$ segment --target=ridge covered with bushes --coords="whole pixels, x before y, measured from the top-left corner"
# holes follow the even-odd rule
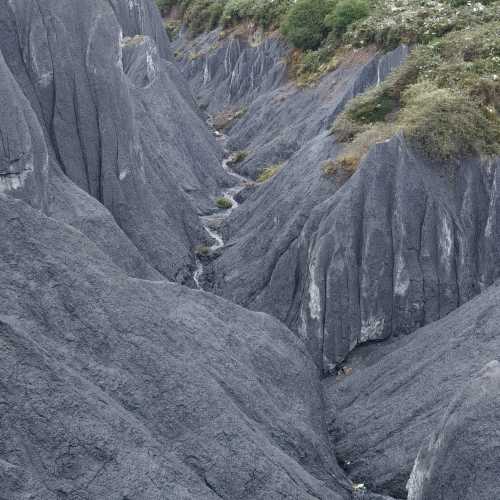
[[[500,154],[500,1],[468,2],[464,0],[297,0],[157,0],[165,14],[176,8],[176,14],[194,35],[220,26],[227,30],[246,22],[265,30],[278,30],[295,49],[290,60],[291,75],[299,85],[314,84],[323,74],[336,68],[346,52],[373,45],[384,52],[404,43],[413,48],[406,64],[382,84],[353,100],[345,111],[336,121],[332,129],[338,140],[348,144],[339,158],[340,165],[352,171],[372,143],[388,138],[399,131],[420,145],[431,158],[444,160],[475,153],[490,155]]]

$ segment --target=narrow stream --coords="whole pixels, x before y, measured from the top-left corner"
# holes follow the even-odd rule
[[[214,241],[212,245],[208,247],[209,252],[208,256],[226,246],[221,233],[224,222],[234,210],[238,208],[239,204],[235,198],[247,185],[252,180],[234,172],[230,166],[235,156],[231,155],[223,159],[222,167],[227,173],[238,180],[238,184],[221,193],[221,196],[231,201],[232,205],[230,209],[221,209],[213,214],[201,217],[202,224],[210,239]],[[202,261],[198,255],[196,257],[196,269],[193,275],[193,279],[198,290],[202,290],[201,279],[204,273],[204,266]],[[218,136],[218,140],[224,145],[226,141],[226,137],[222,134]]]

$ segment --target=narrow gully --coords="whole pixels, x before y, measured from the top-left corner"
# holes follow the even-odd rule
[[[221,196],[231,201],[231,208],[227,209],[221,209],[216,213],[209,215],[200,217],[202,224],[210,239],[214,241],[212,245],[208,247],[209,255],[213,255],[217,251],[223,248],[225,245],[221,232],[224,222],[234,210],[238,208],[239,204],[235,198],[246,186],[248,182],[252,181],[251,179],[240,175],[233,171],[229,165],[235,157],[231,155],[225,150],[227,156],[222,163],[222,168],[230,175],[238,180],[239,184],[230,188],[222,193]],[[193,279],[197,289],[202,290],[201,279],[204,273],[204,266],[202,260],[196,254],[196,268],[193,275]],[[216,132],[219,143],[225,144],[227,139],[225,135]]]

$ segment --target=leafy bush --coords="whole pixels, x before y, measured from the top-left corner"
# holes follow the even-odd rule
[[[500,154],[500,120],[483,112],[476,102],[459,92],[448,89],[441,89],[430,83],[420,83],[409,87],[403,95],[404,106],[398,120],[402,127],[406,136],[414,140],[430,157],[444,160],[479,152],[487,154]]]
[[[209,255],[211,251],[209,246],[204,245],[198,245],[194,250],[196,255],[205,257]]]
[[[218,208],[224,209],[228,209],[232,208],[233,204],[231,200],[225,197],[220,197],[216,199],[216,204]]]
[[[245,20],[251,21],[265,28],[269,28],[275,26],[279,26],[281,19],[286,12],[293,0],[228,0],[225,6],[222,18],[224,26],[229,26]]]
[[[368,16],[369,12],[369,6],[367,0],[340,0],[334,8],[332,13],[326,16],[325,21],[326,26],[331,29],[334,30],[337,35],[343,34],[351,24]]]
[[[496,21],[450,33],[414,50],[404,65],[387,78],[384,83],[353,99],[334,124],[332,131],[340,142],[349,142],[355,146],[358,141],[366,143],[370,138],[381,134],[381,130],[390,126],[397,130],[402,130],[406,137],[414,141],[432,158],[446,160],[474,153],[490,155],[500,154],[500,79],[498,74],[500,66],[500,21]]]
[[[426,0],[388,0],[375,4],[368,17],[351,25],[344,36],[344,42],[359,47],[374,43],[388,49],[393,48],[402,43],[429,43],[450,32],[470,28],[497,19],[499,15],[499,2],[465,2],[459,5],[452,5],[450,1]]]
[[[355,136],[353,140],[347,144],[343,151],[339,154],[335,160],[337,166],[347,172],[352,173],[356,170],[360,162],[373,144],[384,141],[388,139],[398,131],[398,126],[383,123],[367,128]]]
[[[178,1],[176,0],[156,0],[156,3],[162,15],[167,15],[170,10],[173,6],[177,5]]]
[[[202,32],[211,30],[217,27],[221,19],[223,12],[225,0],[193,0],[188,3],[184,15],[184,20],[193,34],[196,35],[201,34]]]
[[[301,87],[314,84],[326,73],[335,69],[338,65],[340,59],[331,47],[326,46],[314,51],[295,52],[290,65],[290,76],[295,79],[297,85]]]
[[[326,0],[297,0],[290,8],[282,26],[282,31],[288,41],[298,48],[306,50],[314,50],[318,48],[325,38],[328,32],[328,28],[325,22],[325,18],[329,13],[332,5],[330,1]]]

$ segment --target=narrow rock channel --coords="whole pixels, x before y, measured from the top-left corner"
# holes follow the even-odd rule
[[[222,167],[226,173],[238,180],[238,184],[222,192],[221,197],[231,201],[231,207],[227,209],[220,209],[213,214],[200,217],[202,224],[210,239],[213,243],[206,248],[208,258],[224,247],[225,243],[221,233],[224,222],[235,209],[240,205],[236,199],[237,195],[242,191],[251,180],[235,172],[230,166],[233,162],[235,156],[225,149],[225,157],[222,163]],[[196,268],[193,275],[193,279],[197,289],[202,290],[203,288],[201,281],[205,271],[203,261],[197,251],[196,260]],[[216,132],[217,140],[224,146],[227,141],[227,137],[223,134]]]

